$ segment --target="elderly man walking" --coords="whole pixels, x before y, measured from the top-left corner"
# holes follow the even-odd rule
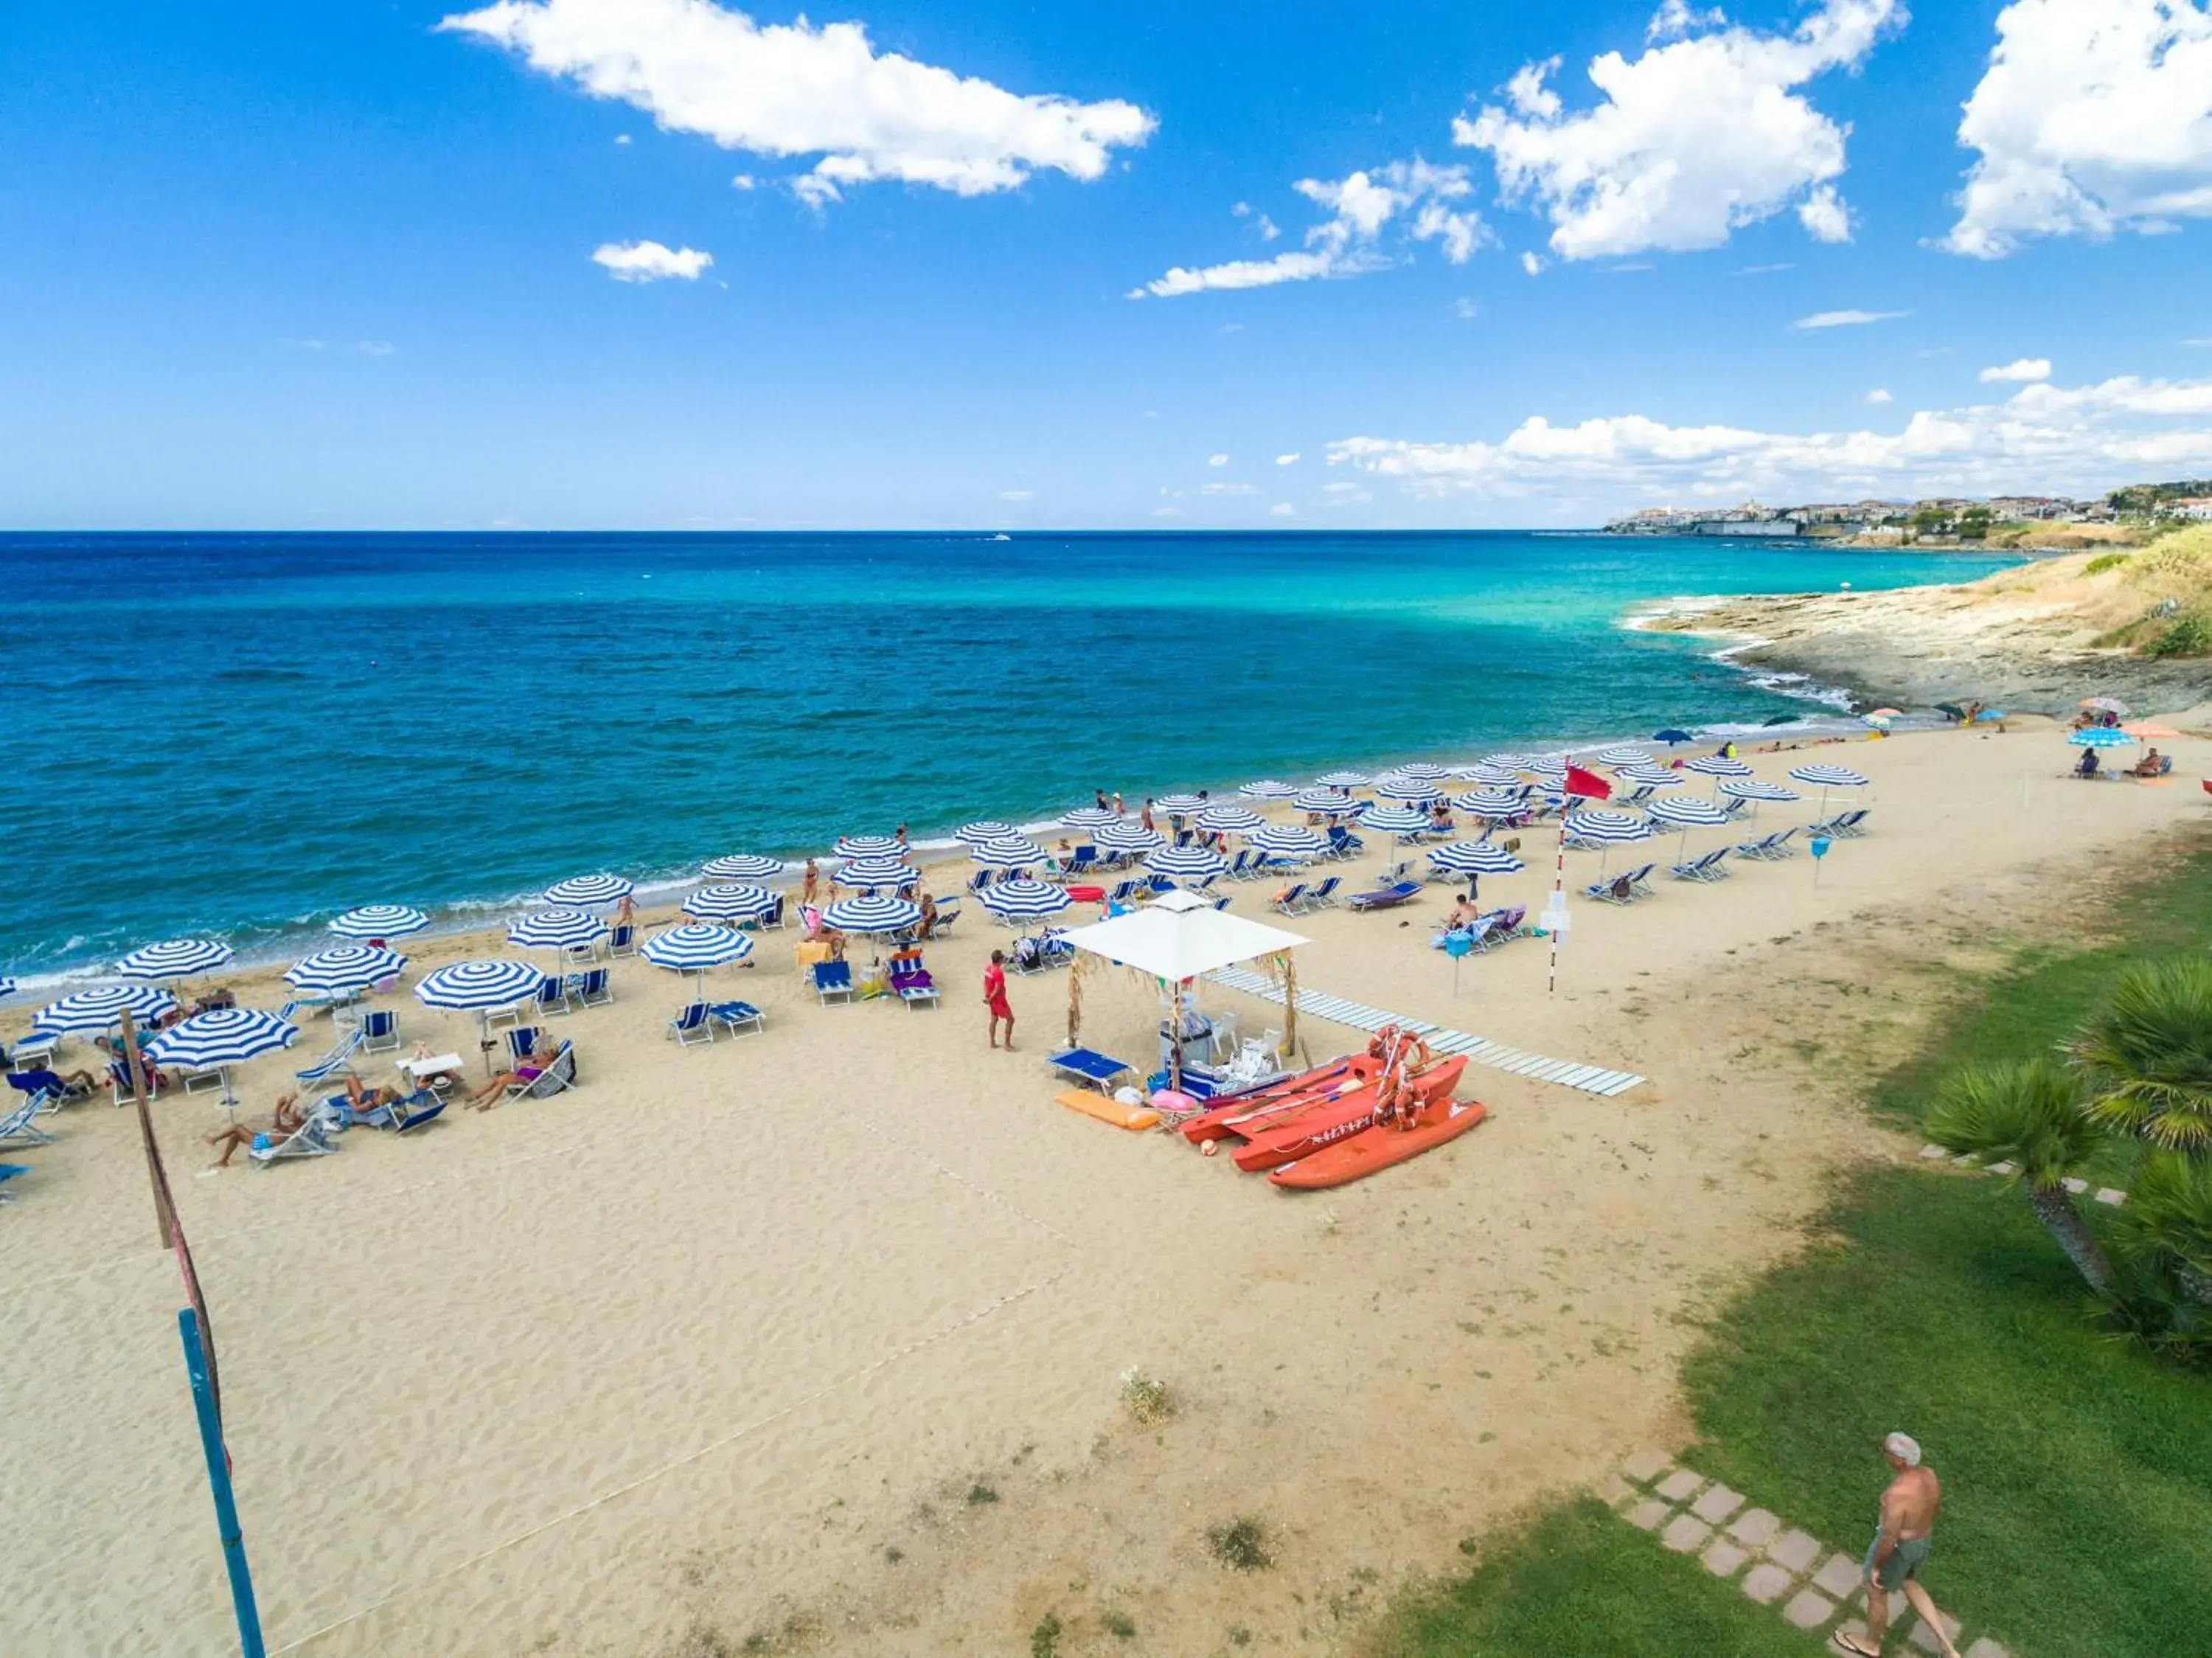
[[[1893,1431],[1883,1441],[1883,1454],[1895,1476],[1881,1497],[1878,1530],[1864,1559],[1863,1576],[1867,1604],[1867,1633],[1863,1643],[1838,1631],[1832,1638],[1838,1648],[1860,1658],[1879,1658],[1887,1632],[1889,1594],[1901,1588],[1908,1601],[1939,1641],[1943,1658],[1960,1658],[1944,1619],[1917,1576],[1931,1550],[1933,1528],[1942,1503],[1942,1490],[1934,1471],[1923,1465],[1921,1446],[1909,1435]]]

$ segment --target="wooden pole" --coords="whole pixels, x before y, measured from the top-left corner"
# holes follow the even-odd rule
[[[144,1068],[137,1043],[134,1020],[126,1007],[121,1013],[121,1032],[125,1065],[138,1119],[154,1199],[160,1243],[165,1247],[174,1247],[176,1223],[173,1204],[161,1173],[151,1119]]]

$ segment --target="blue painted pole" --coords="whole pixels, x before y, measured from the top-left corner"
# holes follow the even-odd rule
[[[229,1476],[228,1460],[195,1310],[187,1306],[178,1312],[179,1325],[228,1573],[244,1658],[265,1658],[265,1651]]]

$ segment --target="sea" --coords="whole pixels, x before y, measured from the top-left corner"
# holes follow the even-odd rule
[[[1717,735],[1849,716],[1833,688],[1735,668],[1708,642],[1623,625],[1638,607],[1685,596],[1880,588],[1971,578],[2008,559],[1729,540],[1543,533],[376,533],[14,534],[0,538],[9,618],[0,636],[5,881],[0,887],[0,972],[38,984],[91,975],[136,945],[167,936],[222,936],[252,960],[313,942],[331,914],[362,903],[413,903],[451,925],[484,921],[562,876],[611,869],[653,890],[682,882],[706,858],[737,850],[804,856],[843,834],[909,831],[923,844],[979,816],[1042,824],[1102,789],[1142,795],[1420,759],[1444,761],[1682,728]]]

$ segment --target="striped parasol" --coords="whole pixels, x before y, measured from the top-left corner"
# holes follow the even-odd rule
[[[1693,796],[1672,796],[1652,802],[1648,809],[1653,820],[1675,828],[1726,826],[1733,820],[1729,813],[1709,801]]]
[[[1460,779],[1486,787],[1510,787],[1521,782],[1518,768],[1484,761],[1475,765],[1462,769],[1455,774]]]
[[[1247,844],[1250,850],[1271,857],[1299,858],[1316,856],[1326,850],[1328,844],[1324,836],[1302,825],[1276,825],[1262,828],[1249,836]]]
[[[573,877],[553,884],[545,890],[542,899],[550,905],[565,908],[589,907],[617,903],[635,893],[635,883],[623,877],[605,873]]]
[[[327,923],[328,930],[345,937],[367,940],[404,936],[424,930],[430,923],[428,916],[421,910],[401,905],[374,905],[353,908]]]
[[[921,919],[920,905],[904,899],[872,894],[839,900],[823,911],[823,921],[830,927],[848,934],[863,935],[894,933],[915,926]]]
[[[1802,799],[1798,792],[1783,786],[1756,780],[1728,779],[1719,784],[1719,793],[1734,798],[1755,802],[1789,802]]]
[[[907,850],[904,843],[895,837],[873,835],[841,837],[833,850],[840,859],[902,857]]]
[[[540,969],[527,963],[503,959],[478,959],[450,964],[427,973],[415,986],[415,994],[427,1006],[450,1009],[481,1010],[512,1005],[536,994],[546,976]]]
[[[1562,756],[1535,757],[1525,762],[1522,769],[1530,776],[1557,784],[1564,781],[1568,765]]]
[[[752,952],[753,942],[748,935],[724,927],[699,922],[670,927],[651,936],[641,948],[641,955],[655,965],[675,972],[703,972],[706,969],[743,959]]]
[[[702,868],[701,879],[711,882],[757,882],[774,878],[786,872],[787,866],[783,861],[759,855],[732,855],[710,860]]]
[[[971,845],[970,856],[975,863],[986,868],[1002,869],[1021,869],[1031,867],[1043,861],[1047,854],[1033,840],[1018,833],[1010,833]]]
[[[1246,797],[1259,799],[1290,799],[1299,792],[1297,785],[1271,778],[1254,781],[1241,786],[1237,793]]]
[[[985,907],[999,917],[1006,919],[1036,917],[1060,913],[1072,903],[1063,888],[1045,881],[1028,879],[1015,879],[996,882],[982,893],[981,900]]]
[[[228,944],[211,940],[173,939],[143,947],[125,956],[117,966],[118,973],[129,978],[157,980],[183,978],[217,968],[232,960],[233,951]]]
[[[1455,810],[1486,819],[1502,820],[1519,816],[1530,810],[1522,789],[1505,788],[1485,788],[1468,791],[1453,797],[1451,803]]]
[[[1316,787],[1340,789],[1351,789],[1365,786],[1370,780],[1367,774],[1351,771],[1339,771],[1323,774],[1315,779]]]
[[[118,1024],[126,1010],[137,1023],[147,1024],[167,1016],[178,1004],[171,992],[148,985],[98,987],[69,994],[41,1009],[33,1020],[35,1031],[58,1035],[79,1031],[104,1031]]]
[[[1152,803],[1156,813],[1173,816],[1189,816],[1205,809],[1209,802],[1205,797],[1191,793],[1176,793],[1157,797]]]
[[[1431,783],[1438,783],[1451,774],[1441,765],[1425,762],[1411,762],[1393,768],[1391,776]]]
[[[1652,827],[1645,819],[1629,813],[1586,808],[1569,813],[1563,820],[1563,832],[1569,839],[1597,845],[1623,844],[1649,838]]]
[[[965,823],[955,831],[955,837],[963,843],[974,845],[996,839],[1019,835],[1021,832],[1018,826],[1003,820],[988,820]]]
[[[1866,786],[1869,780],[1865,775],[1846,767],[1825,764],[1807,764],[1792,769],[1788,774],[1793,780],[1824,788]]]
[[[1419,832],[1431,826],[1431,820],[1429,814],[1410,807],[1378,805],[1370,807],[1359,814],[1357,820],[1364,827],[1380,832],[1398,836]]]
[[[1485,757],[1480,765],[1519,774],[1531,765],[1530,757],[1516,753],[1499,753]]]
[[[1201,881],[1217,877],[1227,869],[1227,860],[1209,848],[1194,845],[1163,847],[1148,853],[1144,861],[1146,869],[1153,874],[1171,878]]]
[[[1084,830],[1091,830],[1123,821],[1121,814],[1108,809],[1094,807],[1075,808],[1062,815],[1060,820],[1065,826]]]
[[[327,948],[305,957],[286,971],[283,976],[294,987],[310,994],[330,995],[353,992],[398,975],[404,966],[407,958],[395,951],[364,944],[351,944]]]
[[[1753,775],[1753,768],[1743,761],[1729,756],[1715,754],[1700,757],[1686,762],[1684,769],[1698,774],[1719,777],[1749,777]]]
[[[1376,792],[1383,798],[1404,803],[1423,805],[1441,798],[1441,791],[1433,781],[1394,775],[1384,778],[1377,784]]]
[[[1250,808],[1231,802],[1210,806],[1200,813],[1195,820],[1196,826],[1207,832],[1247,835],[1264,826],[1266,820]]]
[[[227,1067],[290,1045],[299,1033],[296,1027],[272,1014],[248,1008],[219,1009],[196,1015],[151,1038],[143,1046],[147,1057],[155,1062],[198,1069]]]
[[[1612,768],[1628,766],[1649,762],[1650,755],[1647,749],[1632,745],[1620,745],[1601,750],[1590,757],[1593,763]]]
[[[832,877],[836,884],[861,889],[904,887],[920,881],[919,871],[900,857],[883,856],[852,856],[839,864]]]
[[[1099,827],[1093,834],[1093,839],[1097,847],[1115,852],[1141,852],[1164,844],[1164,838],[1158,831],[1145,829],[1140,824],[1125,820]]]
[[[735,921],[763,917],[774,911],[780,900],[777,894],[757,886],[742,883],[724,883],[701,888],[688,897],[682,906],[684,913],[702,921]]]
[[[1649,762],[1625,765],[1618,769],[1615,775],[1619,780],[1643,786],[1656,788],[1680,786],[1686,781],[1681,773],[1672,768]]]
[[[2073,731],[2067,741],[2074,746],[2096,748],[2114,747],[2131,745],[2137,740],[2122,729],[2106,727],[2090,727]]]
[[[1293,807],[1301,811],[1328,815],[1344,815],[1357,809],[1358,802],[1347,793],[1337,789],[1316,786],[1301,791],[1293,800]]]
[[[599,917],[577,909],[552,908],[520,917],[509,923],[507,933],[507,942],[521,947],[565,949],[591,946],[609,933],[608,924]]]
[[[1429,855],[1431,863],[1440,869],[1472,875],[1489,874],[1500,875],[1518,873],[1525,867],[1521,858],[1486,841],[1459,841],[1433,849]]]

